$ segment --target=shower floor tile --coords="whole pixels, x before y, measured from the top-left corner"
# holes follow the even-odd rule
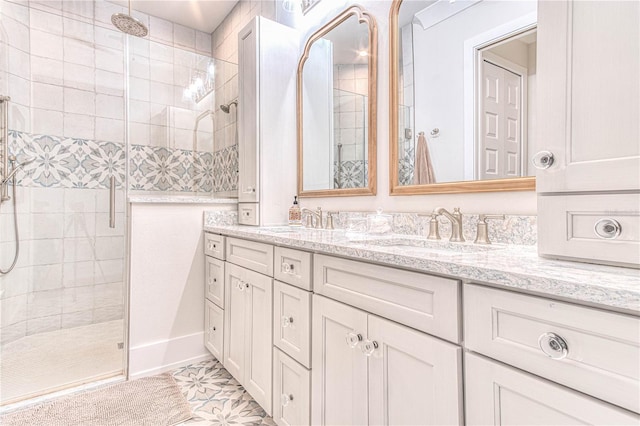
[[[188,426],[231,425],[264,425],[275,426],[275,422],[266,413],[262,408],[216,359],[213,359],[177,369],[172,372],[173,376],[190,404],[195,417],[183,424]]]

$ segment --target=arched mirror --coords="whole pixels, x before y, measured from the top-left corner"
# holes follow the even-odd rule
[[[534,147],[536,60],[536,1],[461,0],[457,1],[407,0],[394,0],[390,13],[390,193],[398,195],[440,193],[535,190],[535,180],[530,161]]]
[[[301,197],[372,195],[376,193],[377,32],[374,17],[358,6],[351,6],[309,37],[299,62],[297,76],[298,192]]]

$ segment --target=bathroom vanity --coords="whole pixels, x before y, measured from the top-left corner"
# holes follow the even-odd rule
[[[395,236],[352,240],[341,230],[327,231],[298,228],[256,228],[240,226],[205,226],[205,253],[207,257],[207,347],[280,425],[325,424],[513,424],[517,423],[564,424],[571,422],[594,424],[637,424],[640,419],[640,278],[636,270],[539,259],[534,247],[464,244],[435,247],[421,237]]]

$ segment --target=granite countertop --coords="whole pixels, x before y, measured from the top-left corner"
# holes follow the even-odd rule
[[[331,231],[289,227],[256,227],[235,225],[231,226],[204,226],[205,231],[326,254],[339,256],[458,278],[466,282],[486,283],[507,288],[568,300],[640,316],[640,270],[575,262],[545,259],[538,256],[536,246],[497,245],[485,246],[464,243],[432,242],[422,238],[396,234],[385,236],[361,235],[356,237],[341,230]],[[452,253],[446,249],[449,244],[460,251]]]
[[[128,202],[136,204],[144,204],[142,203],[157,204],[237,204],[237,199],[233,198],[218,198],[198,196],[163,195],[136,195],[134,196],[128,196]]]

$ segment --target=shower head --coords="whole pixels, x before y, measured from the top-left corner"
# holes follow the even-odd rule
[[[229,114],[231,105],[235,105],[237,108],[238,102],[239,101],[235,100],[225,105],[220,105],[220,108],[224,113]]]
[[[137,19],[131,16],[131,0],[129,0],[129,14],[118,13],[112,14],[111,21],[115,27],[126,34],[127,34],[139,37],[144,37],[148,34],[148,30],[146,26],[141,22]]]

